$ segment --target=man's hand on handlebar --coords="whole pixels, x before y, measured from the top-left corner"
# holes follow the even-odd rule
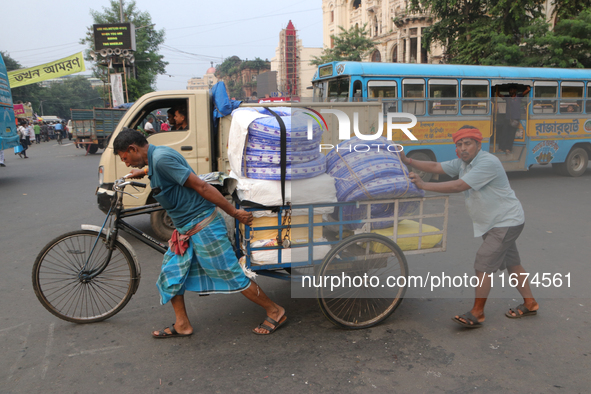
[[[241,223],[251,226],[253,221],[253,214],[244,210],[240,209],[239,208],[233,216],[236,219]]]
[[[124,177],[127,179],[141,179],[145,177],[145,171],[142,169],[132,169],[129,174]]]

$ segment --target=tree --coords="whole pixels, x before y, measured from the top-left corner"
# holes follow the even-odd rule
[[[53,83],[49,88],[43,88],[38,97],[39,99],[43,100],[43,113],[57,116],[64,119],[72,118],[70,109],[90,109],[94,107],[100,107],[104,105],[103,100],[100,96],[99,92],[93,89],[89,81],[83,76],[73,76],[75,77],[65,78],[63,83]],[[40,111],[37,115],[41,115]]]
[[[330,35],[333,42],[333,47],[324,49],[320,57],[314,56],[310,64],[317,66],[326,63],[334,61],[362,61],[375,47],[374,42],[368,38],[370,34],[366,31],[367,23],[360,28],[354,26],[347,30],[340,26],[338,26],[341,31],[338,35]]]
[[[421,12],[430,11],[437,21],[423,35],[423,46],[429,48],[432,43],[438,43],[445,47],[445,59],[447,63],[462,64],[503,64],[514,65],[522,61],[518,55],[520,46],[532,31],[540,32],[540,27],[542,23],[544,0],[478,0],[468,1],[446,0],[410,0],[410,12]]]
[[[134,52],[135,62],[133,66],[135,70],[135,78],[127,78],[129,100],[134,101],[141,96],[154,90],[157,74],[165,74],[165,68],[168,63],[163,60],[163,56],[159,54],[159,47],[164,41],[164,30],[155,30],[149,13],[137,9],[135,0],[123,1],[123,18],[125,23],[133,23],[136,27],[136,51]],[[110,7],[103,7],[102,12],[91,10],[94,24],[120,23],[120,3],[116,0],[110,0]],[[94,45],[93,27],[89,26],[86,37],[81,40],[81,44],[87,44],[93,51]],[[106,67],[95,65],[94,70],[95,76],[104,81],[108,80]],[[88,50],[86,60],[92,61]]]
[[[537,53],[537,66],[568,68],[591,68],[591,10],[583,10],[577,17],[570,19],[560,19],[552,31],[548,31],[546,35],[531,36],[528,41],[527,48],[535,48]]]
[[[553,21],[553,27],[562,20],[575,18],[580,15],[583,11],[591,9],[591,0],[554,0],[551,5],[554,7],[552,15]]]
[[[240,99],[247,98],[244,89],[245,86],[252,88],[254,83],[255,87],[257,82],[250,82],[243,83],[241,73],[241,71],[247,68],[258,71],[257,74],[261,72],[261,70],[270,70],[270,62],[267,60],[263,60],[257,57],[253,60],[249,61],[248,60],[244,61],[237,56],[232,56],[227,58],[220,64],[216,66],[215,76],[219,79],[225,82],[229,97],[234,97]]]

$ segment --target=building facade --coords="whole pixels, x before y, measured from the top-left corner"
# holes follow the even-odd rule
[[[332,48],[331,35],[337,35],[341,32],[338,26],[348,29],[355,26],[361,27],[366,24],[371,38],[376,44],[375,50],[369,54],[367,61],[384,62],[425,63],[438,63],[442,60],[443,48],[439,46],[432,46],[430,53],[422,47],[423,29],[430,26],[433,21],[430,13],[407,13],[407,0],[323,0],[323,43],[325,47]]]
[[[436,64],[443,61],[444,48],[440,45],[432,45],[429,52],[422,47],[423,30],[433,24],[433,17],[429,12],[421,13],[411,13],[407,12],[408,0],[322,0],[323,16],[323,45],[327,48],[332,48],[331,35],[337,35],[341,32],[338,26],[348,29],[354,26],[362,26],[366,24],[371,38],[376,44],[376,48],[364,61],[381,62],[424,63]],[[554,0],[545,0],[546,20],[553,28],[555,21],[553,14]]]
[[[206,71],[205,75],[201,78],[195,77],[188,80],[187,86],[187,90],[203,90],[210,89],[218,81],[214,74],[216,70],[212,63],[211,67]]]
[[[307,89],[311,84],[312,79],[316,70],[316,66],[311,65],[309,61],[313,60],[313,56],[320,56],[322,52],[322,48],[307,48],[303,47],[302,40],[297,38],[297,31],[290,20],[287,27],[280,32],[279,37],[279,43],[276,49],[275,57],[271,59],[271,71],[277,72],[277,81],[278,91],[277,95],[291,97],[312,97],[312,90]]]

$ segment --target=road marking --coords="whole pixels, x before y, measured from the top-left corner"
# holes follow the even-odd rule
[[[43,363],[41,378],[44,380],[49,366],[49,360],[48,358],[51,352],[51,349],[54,337],[54,331],[55,323],[51,323],[49,327],[48,338],[47,338],[45,354],[43,359]]]
[[[28,338],[30,333],[31,325],[28,325],[25,336],[23,337],[19,335],[17,336],[23,339],[23,342],[18,357],[17,355],[17,359],[11,367],[10,366],[9,375],[6,381],[10,381],[12,378],[14,373],[17,369],[19,362],[25,357],[27,350],[27,346]]]
[[[24,322],[15,326],[10,327],[2,329],[0,329],[0,333],[1,332],[12,330],[25,324]]]
[[[109,347],[101,348],[97,349],[83,350],[77,353],[69,354],[68,357],[72,357],[82,355],[86,355],[88,354],[93,355],[99,353],[103,353],[115,350],[121,348],[125,347],[123,346],[111,346],[113,347]]]

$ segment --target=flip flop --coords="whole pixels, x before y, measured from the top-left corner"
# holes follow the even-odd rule
[[[478,322],[478,319],[470,312],[468,312],[464,314],[457,317],[453,317],[452,320],[453,321],[467,328],[478,328],[483,326],[482,322]],[[461,318],[467,321],[465,322],[459,319]]]
[[[156,335],[152,333],[153,338],[159,339],[177,337],[185,337],[193,335],[193,333],[187,334],[181,334],[176,331],[174,327],[174,323],[170,326],[172,327],[167,327],[161,330]],[[166,328],[169,328],[169,329],[171,333],[169,333],[165,332]]]
[[[536,311],[532,311],[527,308],[524,304],[519,304],[515,309],[511,308],[509,310],[505,315],[509,318],[515,319],[518,318],[523,318],[521,317],[536,315],[537,313],[537,309]],[[515,315],[511,314],[514,313]]]
[[[264,320],[270,323],[275,327],[273,328],[272,328],[265,324],[264,322],[260,324],[257,328],[261,328],[266,330],[269,332],[267,333],[259,333],[254,330],[252,332],[257,335],[269,335],[273,333],[287,322],[287,318],[284,314],[280,320],[280,322],[278,322],[267,316]]]

